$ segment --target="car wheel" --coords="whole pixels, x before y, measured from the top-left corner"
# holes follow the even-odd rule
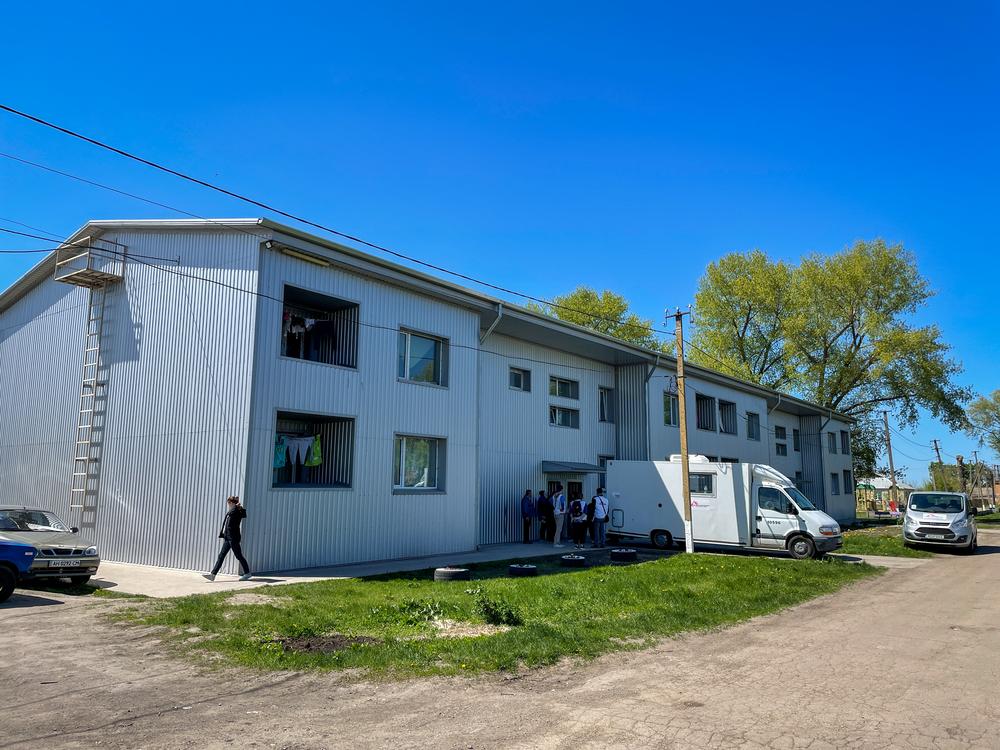
[[[9,569],[5,567],[0,567],[0,602],[6,601],[10,597],[14,590],[16,583],[16,578],[14,573]]]
[[[812,558],[816,552],[815,545],[812,540],[804,536],[797,536],[789,540],[787,547],[792,557],[799,560]]]
[[[667,530],[654,530],[650,536],[650,541],[655,548],[662,550],[669,549],[673,543],[672,535]]]
[[[69,578],[72,584],[77,585],[85,585],[91,579],[91,575],[78,575],[74,576],[70,576]]]

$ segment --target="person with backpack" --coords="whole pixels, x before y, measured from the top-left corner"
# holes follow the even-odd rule
[[[523,544],[531,544],[531,528],[536,512],[532,491],[527,488],[521,500],[521,508],[523,535]]]
[[[227,511],[218,537],[223,539],[223,544],[216,562],[211,572],[203,575],[208,581],[214,581],[228,554],[231,550],[239,563],[241,573],[239,580],[244,581],[249,580],[251,576],[249,565],[242,552],[241,545],[241,522],[246,516],[246,510],[240,503],[239,497],[232,496],[227,499]]]
[[[597,487],[597,493],[592,500],[593,508],[592,535],[594,548],[602,548],[606,546],[606,528],[609,516],[609,503],[607,498],[604,494],[605,490],[603,487]]]
[[[559,548],[564,547],[561,538],[564,523],[568,508],[566,497],[561,483],[557,483],[555,493],[551,498],[553,510],[553,546]]]
[[[553,510],[551,501],[546,495],[545,490],[539,490],[536,502],[536,511],[539,522],[539,539],[542,541],[552,542],[552,534],[554,525]]]
[[[581,495],[577,494],[570,503],[570,527],[575,549],[582,549],[584,546],[587,528],[587,519],[586,506]]]

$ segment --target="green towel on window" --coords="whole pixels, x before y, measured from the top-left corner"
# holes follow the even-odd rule
[[[309,449],[304,465],[308,467],[315,467],[321,465],[322,463],[321,445],[320,436],[316,435]]]

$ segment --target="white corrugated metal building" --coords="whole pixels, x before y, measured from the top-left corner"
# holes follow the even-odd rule
[[[589,496],[603,480],[598,467],[608,459],[660,459],[679,451],[673,359],[547,317],[266,219],[91,221],[0,296],[0,376],[15,387],[0,404],[0,504],[23,503],[54,509],[97,540],[105,559],[204,570],[214,559],[225,496],[239,493],[248,507],[244,547],[256,570],[275,570],[456,552],[519,538],[519,496],[558,481]],[[799,400],[692,365],[688,374],[690,449],[713,458],[770,463],[798,482],[815,503],[843,521],[854,517],[848,418]]]

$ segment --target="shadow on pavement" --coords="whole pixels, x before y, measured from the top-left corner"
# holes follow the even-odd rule
[[[58,605],[62,605],[63,601],[23,593],[19,590],[15,590],[15,593],[4,603],[0,605],[0,610],[21,609],[32,607]]]

